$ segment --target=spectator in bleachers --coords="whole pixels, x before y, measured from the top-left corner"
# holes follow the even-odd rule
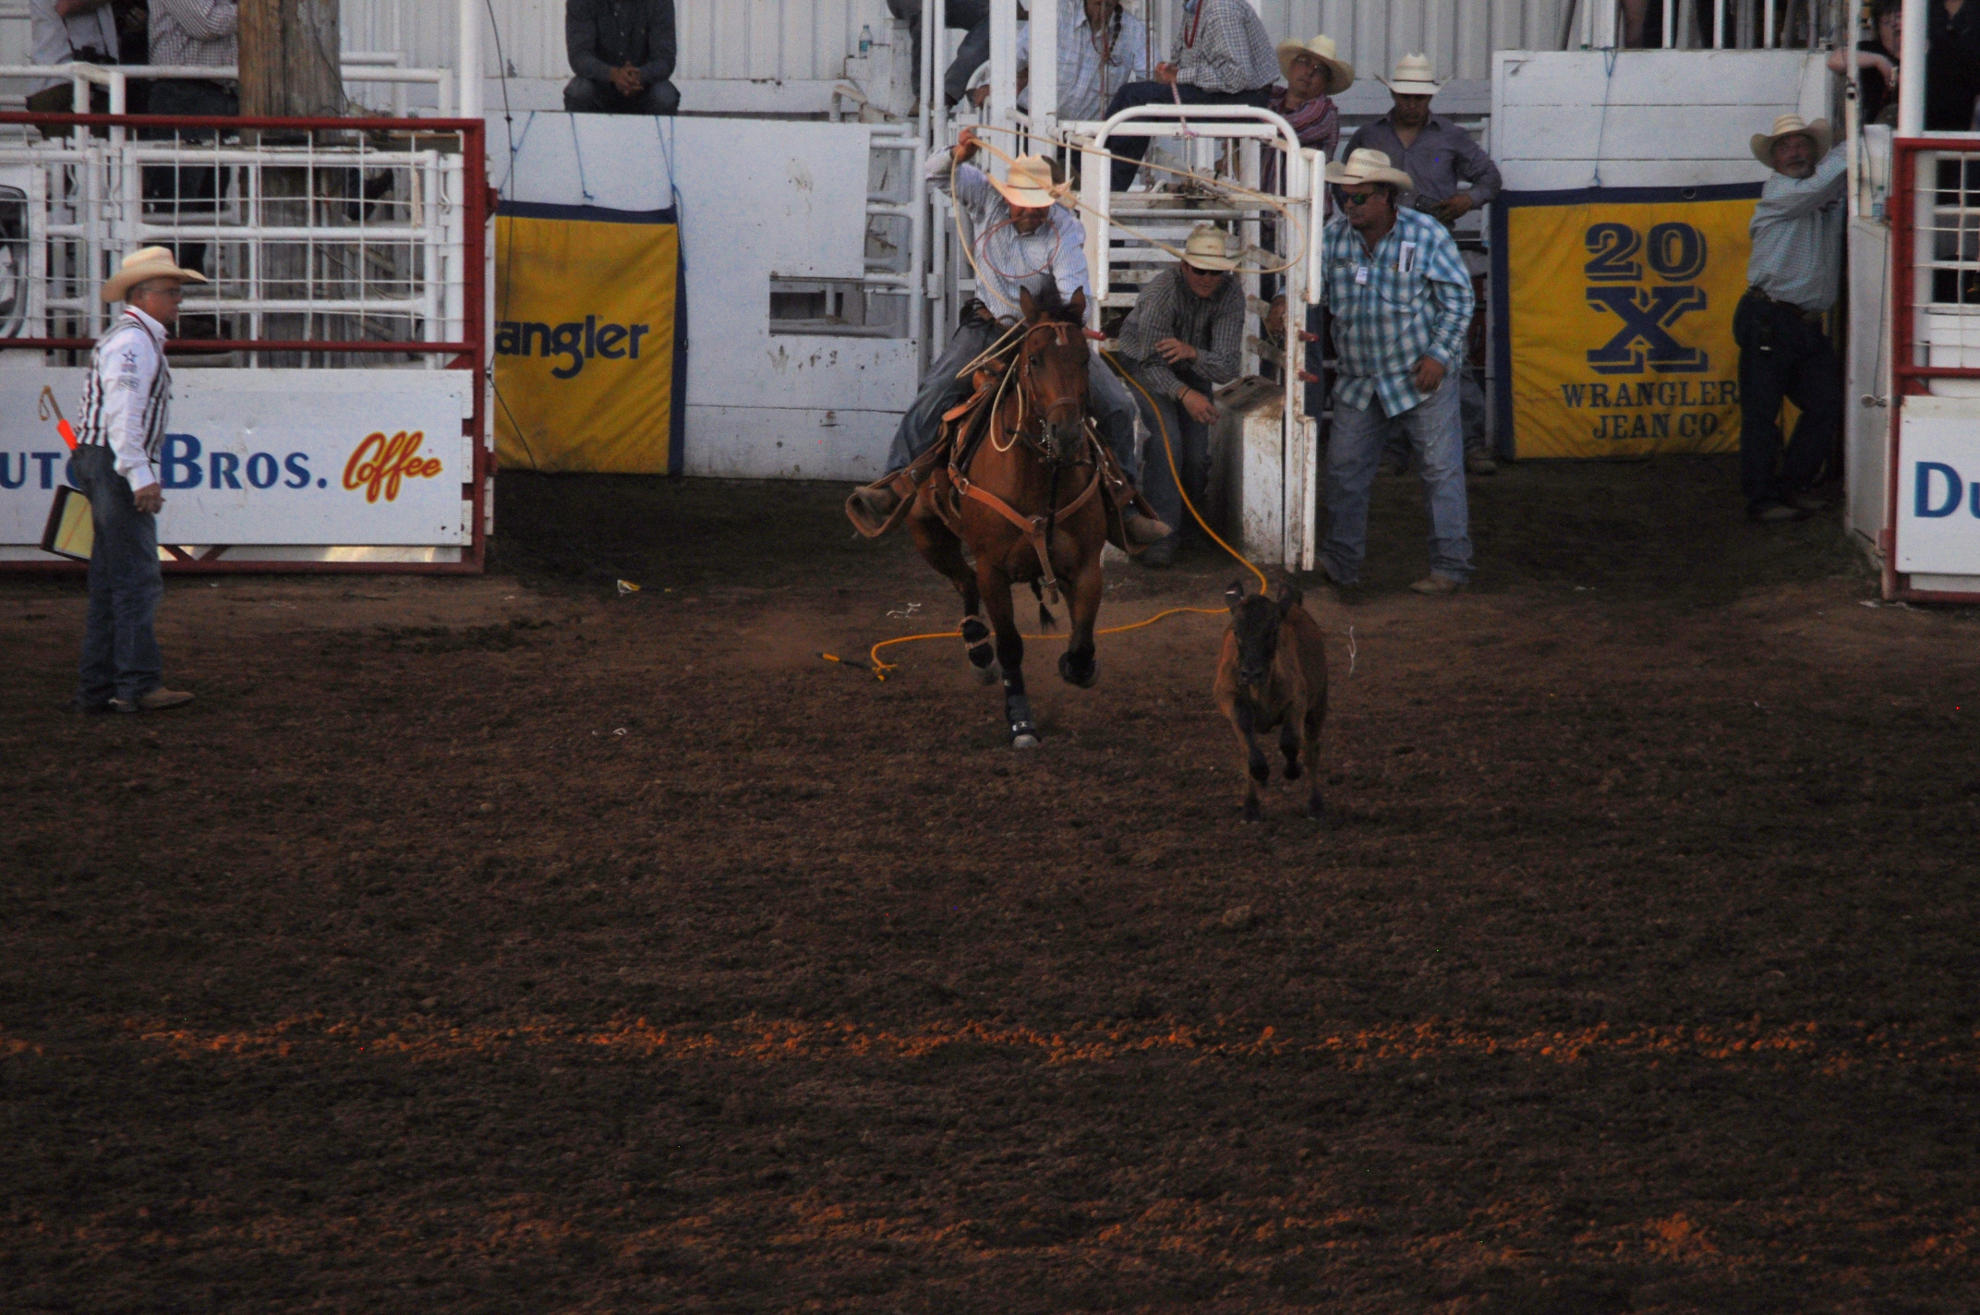
[[[1331,160],[1339,141],[1339,109],[1332,98],[1350,88],[1356,76],[1352,65],[1338,58],[1336,43],[1327,35],[1319,35],[1306,42],[1290,41],[1280,42],[1275,51],[1287,83],[1272,90],[1267,106],[1287,119],[1303,147],[1318,150],[1324,162]],[[1275,161],[1268,160],[1268,179],[1276,176]]]
[[[1063,120],[1093,121],[1103,118],[1115,91],[1146,72],[1147,30],[1142,19],[1125,11],[1122,0],[1060,0],[1057,45],[1058,115]],[[1030,109],[1025,89],[1029,84],[1030,27],[1020,29],[1017,46],[1020,108]]]
[[[678,58],[674,0],[567,0],[565,27],[568,59],[576,76],[564,87],[564,109],[574,113],[669,115],[677,113],[680,95],[671,79]]]
[[[1873,9],[1874,34],[1857,42],[1854,55],[1858,76],[1860,121],[1865,124],[1882,122],[1894,125],[1898,85],[1897,67],[1901,45],[1901,22],[1902,0],[1876,0]],[[1839,74],[1846,74],[1850,53],[1838,48],[1828,56],[1828,68]]]
[[[988,59],[990,50],[988,0],[947,0],[944,19],[947,28],[965,30],[966,34],[942,78],[945,105],[953,107],[968,93],[971,73]],[[923,0],[887,0],[889,12],[909,25],[912,41],[912,76],[918,90],[921,67]],[[1026,17],[1025,7],[1019,5],[1019,19]]]
[[[1974,127],[1976,98],[1980,98],[1980,0],[1931,0],[1928,15],[1924,126],[1928,132],[1968,131]]]
[[[1155,65],[1152,81],[1132,82],[1120,88],[1106,107],[1105,118],[1129,108],[1161,103],[1265,106],[1279,74],[1275,45],[1248,0],[1181,0],[1182,11],[1168,61]],[[1118,193],[1130,188],[1151,140],[1145,136],[1123,135],[1110,139],[1110,148],[1117,157],[1112,166],[1112,189]]]
[[[80,62],[107,65],[120,62],[116,18],[109,0],[30,0],[32,62],[40,66]],[[74,111],[72,84],[66,77],[44,81],[26,98],[26,110],[36,113],[66,113]],[[86,111],[107,112],[108,90],[92,87]]]
[[[238,65],[238,8],[235,0],[151,0],[149,15],[149,54],[154,65],[229,68]],[[238,82],[233,79],[172,78],[155,80],[150,87],[150,114],[209,118],[239,115]],[[202,166],[185,168],[157,167],[145,169],[144,187],[147,200],[163,200],[173,219],[215,213],[221,179],[217,169]],[[176,259],[188,269],[201,270],[205,265],[204,243],[176,243]],[[191,145],[211,138],[210,129],[164,129],[162,135]]]

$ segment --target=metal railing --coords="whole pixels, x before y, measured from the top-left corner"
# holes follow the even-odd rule
[[[237,352],[241,365],[292,364],[298,352],[312,365],[397,364],[434,368],[479,349],[482,331],[485,208],[481,122],[428,120],[269,120],[0,115],[0,124],[28,128],[19,141],[0,141],[0,188],[6,188],[13,313],[0,322],[0,349],[80,352],[90,346],[111,315],[96,293],[123,255],[145,245],[167,245],[211,280],[190,286],[181,311],[181,343]]]

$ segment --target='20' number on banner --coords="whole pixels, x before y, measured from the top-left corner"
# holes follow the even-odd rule
[[[1705,350],[1679,342],[1669,331],[1681,316],[1707,307],[1707,293],[1694,282],[1706,266],[1707,244],[1703,232],[1688,223],[1674,222],[1656,223],[1646,234],[1618,221],[1593,224],[1585,231],[1585,245],[1592,258],[1584,266],[1589,304],[1617,315],[1623,326],[1607,343],[1586,353],[1589,366],[1600,374],[1638,374],[1648,369],[1666,373],[1702,373],[1710,364]],[[1646,279],[1646,267],[1661,283]]]

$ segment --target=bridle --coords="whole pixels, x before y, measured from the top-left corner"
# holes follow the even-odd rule
[[[1033,394],[1032,356],[1029,347],[1034,335],[1049,332],[1054,336],[1056,346],[1078,345],[1084,347],[1085,332],[1081,325],[1061,321],[1049,320],[1031,324],[1019,339],[1017,353],[1017,369],[1020,412],[1014,430],[1044,446],[1043,436],[1057,415],[1070,409],[1081,416],[1081,429],[1085,428],[1084,414],[1086,399],[1082,396],[1060,397],[1041,411],[1039,430],[1035,436],[1028,433],[1026,410]]]

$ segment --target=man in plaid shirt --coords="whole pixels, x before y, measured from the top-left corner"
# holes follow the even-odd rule
[[[1264,108],[1280,73],[1276,47],[1248,0],[1182,0],[1182,15],[1172,44],[1170,61],[1156,65],[1153,81],[1131,83],[1121,88],[1106,107],[1106,118],[1132,107],[1163,103],[1200,104],[1240,104]],[[1112,167],[1112,190],[1123,193],[1132,183],[1150,142],[1146,136],[1121,136],[1110,140],[1110,148],[1118,157]]]
[[[1400,205],[1412,181],[1379,151],[1358,149],[1345,164],[1327,165],[1341,217],[1329,224],[1323,237],[1327,296],[1338,363],[1325,485],[1330,528],[1321,550],[1321,569],[1339,586],[1353,586],[1364,558],[1369,501],[1388,418],[1399,420],[1417,454],[1431,518],[1431,573],[1410,587],[1421,594],[1448,595],[1464,585],[1472,571],[1456,375],[1463,362],[1465,333],[1475,307],[1470,278],[1448,229],[1426,214]]]

